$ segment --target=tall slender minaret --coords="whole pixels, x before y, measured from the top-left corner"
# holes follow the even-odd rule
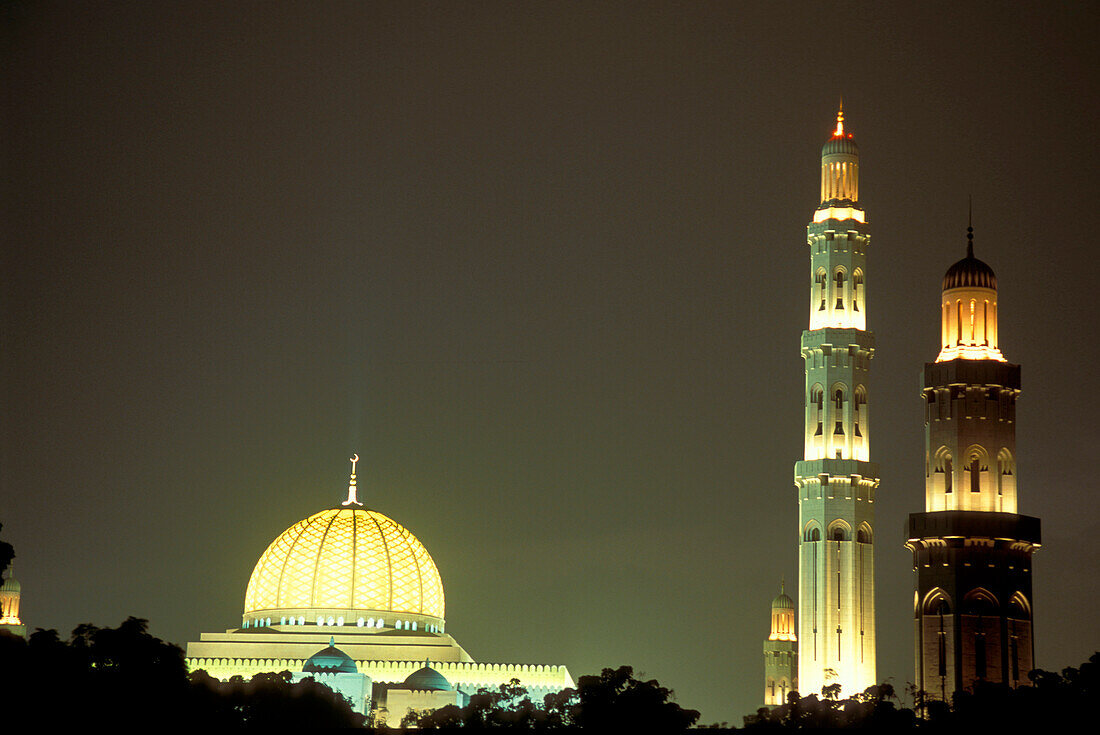
[[[795,464],[794,477],[799,499],[799,688],[802,695],[819,694],[824,686],[840,683],[843,696],[857,693],[876,683],[876,657],[873,548],[875,495],[879,482],[878,466],[869,461],[869,365],[874,352],[874,338],[866,328],[866,253],[869,242],[868,227],[858,199],[859,153],[851,133],[845,132],[842,108],[838,113],[835,131],[822,149],[821,202],[806,230],[810,254],[810,328],[802,334],[801,350],[805,363],[805,458]]]
[[[973,256],[972,230],[968,229],[967,256],[949,268],[942,284],[940,352],[935,362],[924,365],[922,395],[926,410],[926,512],[910,514],[907,546],[913,553],[916,590],[914,609],[917,687],[931,697],[949,701],[955,692],[968,689],[980,680],[1018,686],[1033,666],[1031,557],[1041,544],[1040,519],[1017,514],[1015,404],[1020,391],[1020,366],[1007,362],[999,349],[997,282],[993,269]]]

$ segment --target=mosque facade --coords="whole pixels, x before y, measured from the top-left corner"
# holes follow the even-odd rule
[[[444,589],[438,570],[429,552],[409,530],[382,513],[362,507],[356,496],[355,456],[346,500],[296,523],[277,537],[261,555],[248,582],[240,625],[220,633],[202,633],[198,641],[187,643],[187,663],[191,670],[201,669],[222,681],[238,675],[248,679],[259,672],[303,672],[318,653],[333,649],[321,659],[346,657],[339,671],[317,673],[352,674],[350,667],[368,680],[371,701],[358,705],[377,712],[377,723],[399,724],[406,705],[424,709],[430,704],[458,703],[481,688],[494,689],[517,678],[535,700],[575,685],[565,665],[476,662],[446,630]],[[428,681],[434,686],[417,688]]]

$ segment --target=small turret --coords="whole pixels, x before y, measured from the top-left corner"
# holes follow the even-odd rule
[[[971,224],[967,236],[967,255],[949,268],[943,280],[941,307],[941,350],[936,362],[943,362],[956,359],[1006,361],[998,346],[997,307],[997,278],[991,267],[974,256],[973,243],[973,228]]]
[[[13,577],[13,571],[10,566],[0,587],[0,631],[5,631],[21,637],[26,637],[26,628],[20,620],[19,615],[21,592],[21,584]]]

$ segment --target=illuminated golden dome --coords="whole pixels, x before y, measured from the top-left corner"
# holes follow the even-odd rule
[[[373,628],[375,616],[386,620],[384,627],[392,627],[395,620],[424,629],[443,629],[444,595],[440,575],[429,553],[413,534],[396,522],[377,511],[347,507],[324,510],[292,526],[273,541],[257,562],[248,584],[244,608],[245,623],[278,625],[288,616],[311,624],[324,618],[330,626],[335,618],[339,625],[364,625],[365,618]]]

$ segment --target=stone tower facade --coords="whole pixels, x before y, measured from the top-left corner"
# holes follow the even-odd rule
[[[845,133],[842,110],[834,132],[821,151],[821,203],[806,231],[810,254],[810,328],[802,333],[801,351],[805,364],[805,416],[804,459],[795,463],[794,478],[799,500],[799,684],[802,695],[819,694],[823,686],[840,684],[843,695],[855,694],[876,683],[876,654],[873,543],[874,539],[874,501],[879,482],[878,467],[869,461],[870,413],[869,367],[874,351],[874,337],[867,329],[867,255],[869,237],[865,214],[859,203],[859,153],[851,133]]]
[[[1033,666],[1031,557],[1041,543],[1039,519],[1017,514],[1015,406],[1020,390],[1020,367],[1005,360],[998,346],[997,283],[993,269],[974,257],[970,229],[967,256],[948,269],[942,288],[940,353],[935,362],[924,365],[921,396],[925,405],[926,469],[926,512],[910,514],[907,546],[913,553],[916,588],[914,604],[916,685],[930,697],[949,701],[955,692],[969,689],[979,680],[1019,686]]]
[[[771,607],[771,631],[763,646],[765,666],[765,690],[764,705],[769,706],[786,705],[788,693],[798,690],[798,665],[797,638],[795,632],[795,603],[785,592],[781,585],[781,592],[773,601]]]

